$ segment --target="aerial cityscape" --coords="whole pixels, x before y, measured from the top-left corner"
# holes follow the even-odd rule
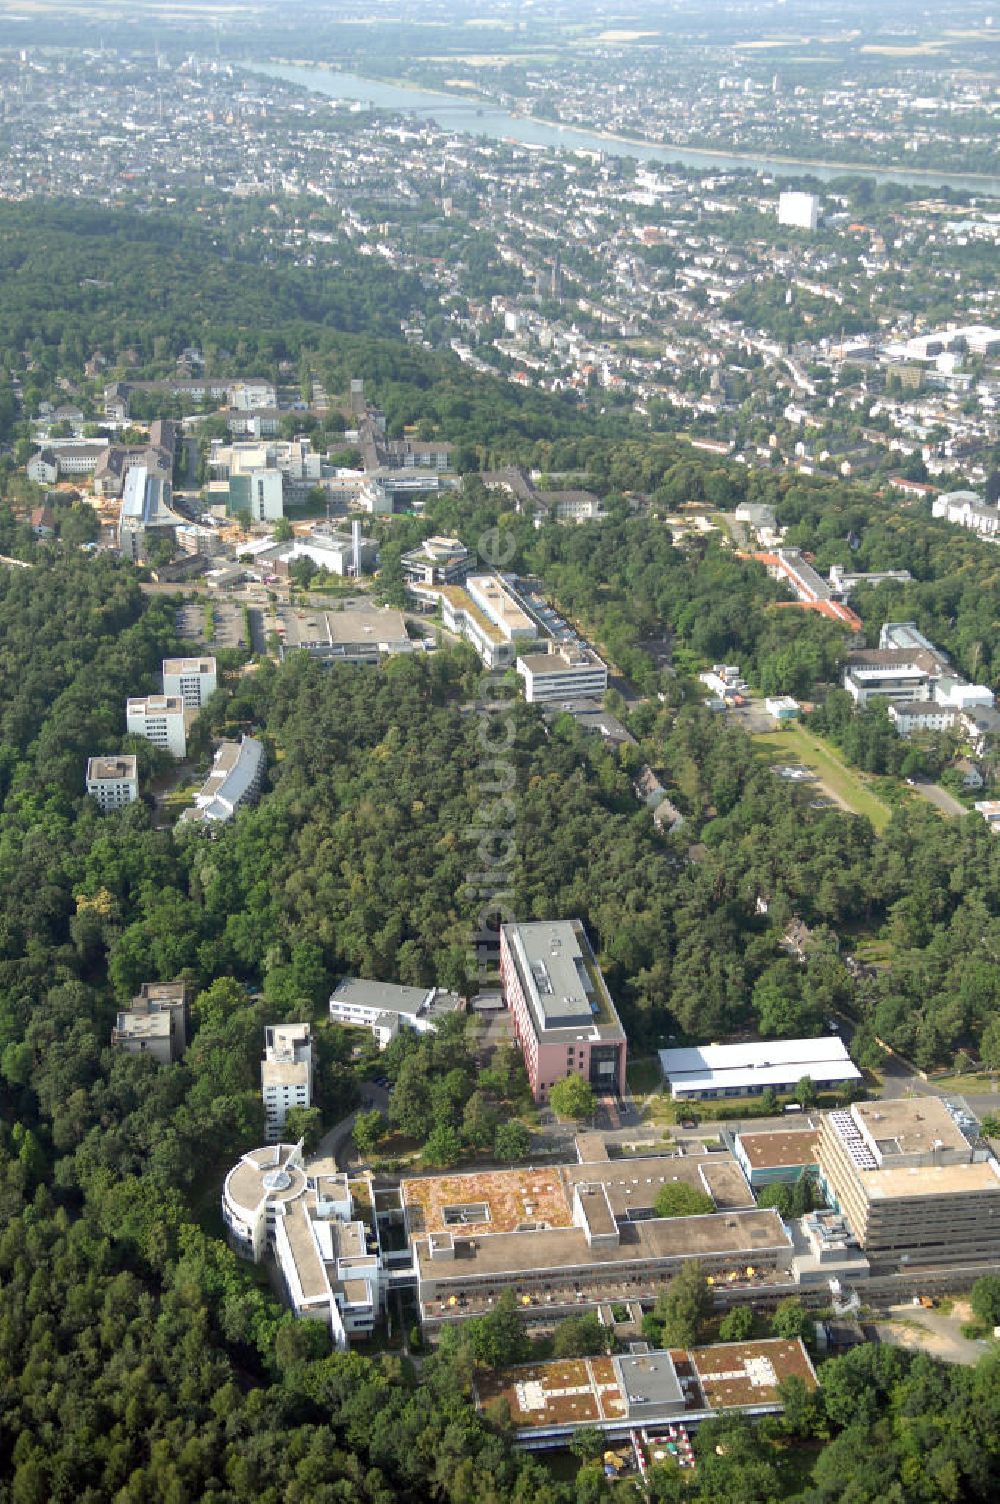
[[[304,5],[0,3],[0,1504],[392,1504],[894,1504],[994,1504],[1000,1479],[1000,23],[984,0],[920,9],[896,1],[720,0],[719,5],[310,0]]]

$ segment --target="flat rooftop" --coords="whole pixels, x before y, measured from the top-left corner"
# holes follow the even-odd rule
[[[226,1177],[225,1192],[233,1204],[250,1212],[256,1209],[266,1194],[273,1200],[290,1203],[306,1190],[306,1176],[298,1165],[288,1163],[295,1152],[295,1145],[279,1144],[249,1151]]]
[[[557,1169],[541,1168],[528,1170],[491,1171],[403,1180],[401,1188],[411,1233],[415,1237],[446,1231],[468,1235],[491,1233],[509,1233],[526,1224],[565,1228],[572,1224],[572,1216],[564,1185]]]
[[[810,1390],[818,1388],[815,1372],[801,1340],[768,1339],[756,1342],[718,1344],[691,1350],[691,1358],[707,1408],[721,1409],[773,1404],[778,1398],[778,1384],[790,1377],[799,1377]]]
[[[811,1391],[817,1387],[816,1373],[801,1341],[772,1338],[755,1342],[718,1344],[685,1350],[655,1350],[645,1354],[538,1362],[475,1375],[475,1398],[481,1409],[502,1398],[509,1407],[512,1423],[518,1429],[542,1429],[557,1426],[580,1426],[628,1420],[640,1425],[660,1419],[655,1411],[683,1405],[685,1413],[778,1405],[778,1384],[791,1376],[799,1377]]]
[[[413,1237],[447,1231],[459,1236],[481,1236],[488,1233],[511,1233],[528,1225],[537,1230],[572,1226],[573,1187],[604,1186],[614,1217],[650,1216],[656,1196],[663,1185],[681,1182],[709,1192],[720,1211],[754,1209],[755,1202],[741,1171],[727,1153],[662,1155],[613,1161],[608,1159],[556,1167],[481,1172],[410,1179],[401,1184]]]
[[[621,1025],[583,927],[578,920],[550,920],[503,926],[530,1007],[540,1034],[553,1029],[577,1029],[586,1032],[601,1025],[615,1027],[621,1035]]]
[[[164,659],[162,663],[162,672],[166,675],[183,675],[200,674],[205,675],[216,672],[216,659],[212,657],[177,657]]]
[[[153,1012],[125,1010],[118,1013],[113,1035],[118,1040],[164,1038],[169,1039],[172,1032],[170,1012]]]
[[[324,1261],[317,1244],[304,1198],[293,1204],[283,1221],[297,1276],[305,1299],[320,1299],[329,1293],[329,1281]]]
[[[738,1140],[752,1170],[799,1167],[816,1163],[815,1153],[819,1130],[815,1128],[809,1129],[738,1134]]]
[[[989,1160],[963,1164],[925,1165],[878,1169],[864,1174],[864,1189],[870,1201],[976,1194],[1000,1195],[1000,1177]]]
[[[626,1405],[613,1359],[606,1357],[583,1359],[559,1360],[517,1366],[494,1373],[477,1373],[475,1383],[477,1403],[481,1408],[500,1398],[508,1402],[513,1425],[518,1428],[589,1424],[625,1419]]]
[[[563,675],[572,670],[587,670],[605,668],[604,662],[592,649],[581,647],[571,648],[560,646],[551,652],[522,655],[517,661],[522,664],[536,677]]]
[[[96,781],[135,779],[137,775],[137,760],[135,755],[122,755],[114,756],[99,756],[89,759],[87,769],[87,782]]]
[[[965,1151],[969,1149],[968,1141],[944,1103],[938,1097],[922,1097],[918,1099],[892,1099],[852,1104],[851,1115],[874,1144],[883,1163],[892,1156],[930,1154],[936,1149]]]
[[[425,1239],[417,1239],[413,1247],[421,1278],[443,1283],[524,1272],[550,1272],[555,1276],[571,1269],[600,1269],[605,1279],[609,1268],[619,1264],[711,1256],[732,1257],[735,1277],[740,1278],[739,1268],[756,1254],[791,1252],[791,1241],[776,1211],[746,1210],[686,1218],[656,1219],[623,1223],[618,1246],[590,1247],[581,1228],[565,1226],[527,1232],[516,1231],[495,1235],[456,1238],[454,1260],[431,1259]],[[745,1277],[752,1280],[755,1266],[746,1264],[753,1272]]]
[[[571,1202],[573,1185],[600,1184],[605,1185],[614,1214],[622,1218],[651,1207],[663,1185],[681,1182],[711,1194],[721,1209],[754,1208],[755,1202],[742,1173],[727,1153],[690,1155],[664,1155],[561,1167],[559,1173],[567,1189],[567,1197]]]
[[[374,646],[408,640],[403,613],[395,609],[327,611],[315,608],[303,610],[279,607],[278,617],[284,628],[284,644],[286,648],[305,647],[342,647],[364,645]]]
[[[467,580],[467,589],[476,592],[507,636],[522,635],[537,636],[537,629],[535,624],[500,580],[490,575],[474,575]]]
[[[615,1363],[628,1415],[639,1414],[644,1410],[651,1416],[653,1412],[646,1407],[683,1407],[684,1394],[672,1354],[667,1350],[657,1350],[645,1354],[622,1356]]]
[[[172,1006],[184,1004],[188,994],[188,984],[180,980],[167,982],[149,982],[141,984],[139,993],[132,1001],[132,1007],[167,1004]]]
[[[431,587],[434,597],[439,596],[448,601],[453,610],[463,612],[472,618],[487,640],[495,646],[503,644],[507,639],[502,630],[486,613],[462,585],[444,584]]]
[[[154,695],[142,697],[129,697],[127,701],[127,712],[142,713],[148,716],[161,715],[184,715],[184,702],[180,696]]]

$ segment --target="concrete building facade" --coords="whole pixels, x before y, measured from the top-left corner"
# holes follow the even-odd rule
[[[607,689],[608,671],[602,660],[590,648],[568,645],[552,645],[547,653],[531,654],[517,658],[517,672],[524,682],[524,692],[527,703],[543,703],[580,697],[601,699]]]
[[[305,1023],[270,1026],[265,1030],[265,1048],[261,1063],[262,1094],[265,1111],[265,1135],[267,1143],[277,1143],[281,1139],[289,1111],[293,1108],[309,1108],[312,1104],[313,1072],[313,1054],[310,1025]]]
[[[200,710],[217,688],[217,664],[214,656],[193,658],[170,658],[162,661],[163,694],[169,697],[180,697],[186,709]]]
[[[186,722],[184,704],[180,696],[153,695],[144,697],[132,697],[127,700],[126,711],[126,729],[129,734],[140,736],[180,760],[186,755]]]
[[[872,1267],[929,1264],[970,1263],[1000,1259],[1000,1166],[979,1137],[976,1119],[962,1108],[954,1109],[936,1097],[854,1103],[848,1111],[824,1115],[816,1149],[820,1180],[831,1204],[844,1215]]]
[[[95,799],[104,813],[121,808],[137,800],[139,796],[139,791],[136,756],[128,754],[93,757],[88,760],[85,782],[87,794]]]
[[[184,1054],[187,1042],[186,1023],[189,989],[184,981],[166,983],[143,983],[138,995],[132,998],[129,1008],[118,1012],[111,1036],[112,1047],[130,1054],[147,1054],[160,1064],[170,1064]]]

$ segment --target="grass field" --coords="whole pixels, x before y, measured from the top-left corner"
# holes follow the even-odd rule
[[[994,1093],[996,1082],[991,1074],[983,1072],[975,1072],[966,1074],[957,1074],[943,1077],[933,1076],[932,1081],[935,1090],[957,1094],[983,1096]],[[1000,1112],[1000,1092],[997,1092],[997,1108]]]
[[[755,735],[752,740],[769,762],[800,763],[812,769],[828,793],[852,812],[867,817],[878,832],[885,828],[891,816],[891,809],[872,792],[863,775],[847,766],[829,746],[798,724],[777,731]]]

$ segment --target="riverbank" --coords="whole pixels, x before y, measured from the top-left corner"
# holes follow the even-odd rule
[[[470,133],[491,135],[501,141],[519,140],[515,132],[524,125],[552,134],[554,140],[519,143],[569,150],[600,150],[609,145],[625,148],[617,154],[659,158],[665,163],[696,167],[727,166],[737,170],[826,178],[854,174],[921,187],[951,187],[1000,197],[1000,177],[983,173],[888,164],[869,164],[847,161],[743,152],[717,147],[662,143],[601,129],[568,124],[529,114],[514,114],[475,90],[450,91],[393,78],[361,77],[328,63],[276,58],[265,64],[248,62],[242,65],[247,71],[277,78],[335,98],[369,103],[363,86],[398,92],[403,97],[398,104],[374,102],[377,109],[411,111],[421,108],[405,98],[447,101],[449,108],[466,110],[484,121],[487,113],[506,123],[506,129],[473,127]],[[304,79],[289,78],[278,69],[321,75],[341,83],[338,89],[315,89]]]

